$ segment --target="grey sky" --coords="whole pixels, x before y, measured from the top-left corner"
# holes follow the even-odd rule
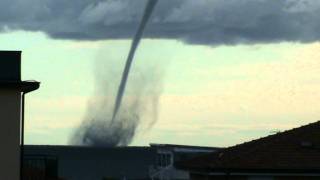
[[[158,4],[144,37],[153,38],[164,38],[175,39],[194,44],[214,45],[225,44],[254,43],[262,43],[286,41],[311,42],[320,40],[320,22],[318,18],[320,14],[320,2],[316,0],[207,0],[160,0]],[[54,0],[2,0],[0,3],[0,31],[21,30],[36,31],[40,31],[44,32],[53,38],[87,40],[110,39],[122,39],[131,38],[136,29],[142,13],[146,0]]]

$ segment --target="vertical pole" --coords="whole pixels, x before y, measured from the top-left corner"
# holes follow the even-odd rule
[[[25,98],[25,94],[26,93],[22,92],[22,96],[21,109],[21,136],[20,134],[21,138],[20,153],[20,180],[23,180],[23,164],[24,160],[23,162],[24,156],[24,114]]]

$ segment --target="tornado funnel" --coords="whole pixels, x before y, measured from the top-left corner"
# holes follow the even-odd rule
[[[132,42],[131,46],[126,62],[124,70],[122,74],[122,78],[120,83],[115,101],[113,114],[112,117],[112,123],[116,118],[117,114],[121,105],[123,96],[125,91],[127,82],[131,67],[132,63],[135,53],[143,34],[143,32],[147,23],[149,19],[158,0],[149,0],[144,11],[144,13],[140,24]]]

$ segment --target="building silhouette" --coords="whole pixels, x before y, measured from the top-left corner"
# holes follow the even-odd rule
[[[23,133],[24,129],[23,125],[24,121],[24,98],[25,94],[34,90],[38,89],[40,83],[33,81],[21,81],[21,51],[0,51],[0,123],[1,121],[0,130],[0,141],[2,142],[0,150],[0,179],[7,180],[16,180],[20,179],[21,173],[21,156],[23,149]]]

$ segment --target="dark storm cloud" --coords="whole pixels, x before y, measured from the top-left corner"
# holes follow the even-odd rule
[[[319,19],[320,11],[320,1],[316,0],[195,0],[160,0],[151,19],[150,23],[144,36],[150,38],[162,38],[175,39],[194,44],[207,44],[211,45],[222,44],[253,43],[288,41],[311,42],[320,40],[320,23]],[[109,39],[123,39],[132,37],[139,23],[140,18],[142,14],[141,9],[147,1],[143,0],[9,0],[2,0],[0,3],[0,31],[4,31],[21,29],[32,31],[41,31],[46,33],[53,38],[86,40]]]

